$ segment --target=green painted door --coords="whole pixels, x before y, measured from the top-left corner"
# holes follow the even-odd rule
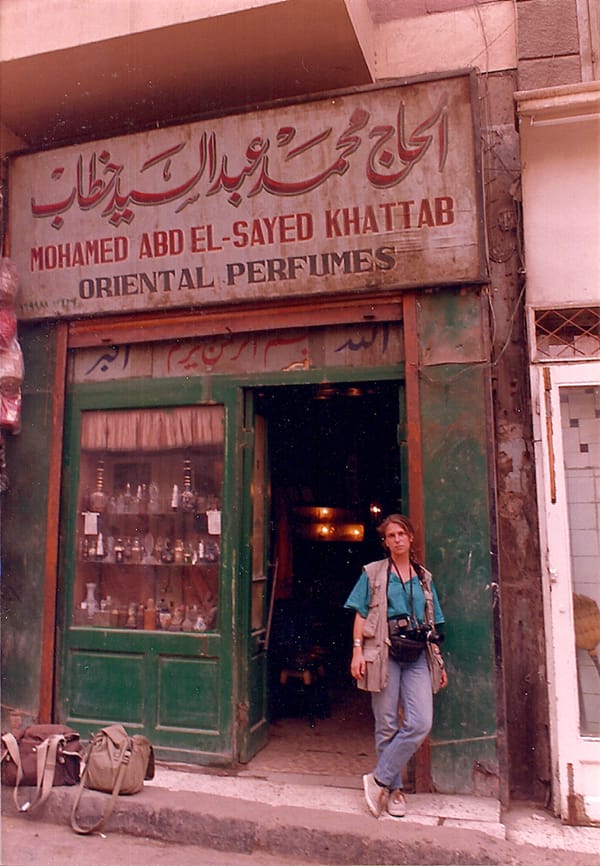
[[[238,705],[238,734],[239,760],[246,763],[266,743],[268,736],[268,670],[267,641],[271,571],[269,561],[269,479],[266,419],[255,411],[253,391],[246,391],[244,398],[243,512],[240,551],[240,581],[242,621],[242,632],[240,664],[240,701]]]
[[[136,383],[135,391],[121,385],[73,387],[68,405],[67,424],[65,516],[61,618],[62,654],[58,682],[58,715],[85,737],[110,722],[121,722],[130,732],[148,735],[160,758],[205,764],[230,762],[233,757],[232,597],[235,585],[229,538],[237,531],[227,468],[227,430],[231,420],[228,392],[218,401],[202,403],[197,384],[181,381]]]

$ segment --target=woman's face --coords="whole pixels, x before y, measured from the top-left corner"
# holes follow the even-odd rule
[[[393,556],[399,556],[409,552],[413,537],[402,524],[396,523],[390,523],[386,529],[384,539],[385,545]]]

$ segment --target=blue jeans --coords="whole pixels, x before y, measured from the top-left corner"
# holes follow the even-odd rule
[[[433,718],[433,700],[430,677],[425,651],[415,662],[403,663],[389,659],[389,678],[387,686],[380,692],[372,693],[372,708],[375,720],[375,744],[378,761],[374,773],[376,780],[390,789],[403,789],[402,771],[431,730]],[[399,708],[403,710],[403,719],[400,727]]]

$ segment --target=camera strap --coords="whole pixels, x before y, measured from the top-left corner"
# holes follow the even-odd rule
[[[411,561],[411,566],[415,571],[425,598],[424,619],[424,624],[433,629],[435,628],[434,617],[434,612],[433,595],[431,587],[431,582],[427,575],[424,568],[419,563]],[[410,583],[410,597],[407,592],[402,577],[398,576],[404,592],[406,596],[410,601],[410,619],[412,627],[419,627],[414,614],[414,601],[412,577]],[[388,560],[386,596],[387,601],[387,590],[389,586],[389,579],[392,568],[392,560],[390,556]]]
[[[405,598],[409,600],[410,608],[410,624],[413,629],[417,628],[418,624],[414,612],[414,589],[412,579],[409,575],[410,591],[410,596],[407,590],[400,574],[398,572],[398,578],[405,596]],[[389,581],[392,570],[393,562],[391,555],[388,560],[387,581],[387,589],[389,587]],[[421,577],[418,572],[417,573],[422,587]],[[413,563],[410,563],[411,567],[414,567]],[[386,597],[387,595],[387,590],[386,588]]]

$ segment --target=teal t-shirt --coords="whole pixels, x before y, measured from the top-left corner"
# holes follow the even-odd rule
[[[422,625],[424,618],[425,598],[418,577],[413,577],[405,586],[393,571],[389,576],[388,593],[388,618],[397,617],[411,617],[411,592],[414,611],[417,621]],[[357,611],[362,617],[366,618],[369,608],[370,598],[370,586],[367,572],[363,571],[345,603],[344,608]],[[431,584],[434,608],[434,623],[439,625],[445,622],[433,580]]]

